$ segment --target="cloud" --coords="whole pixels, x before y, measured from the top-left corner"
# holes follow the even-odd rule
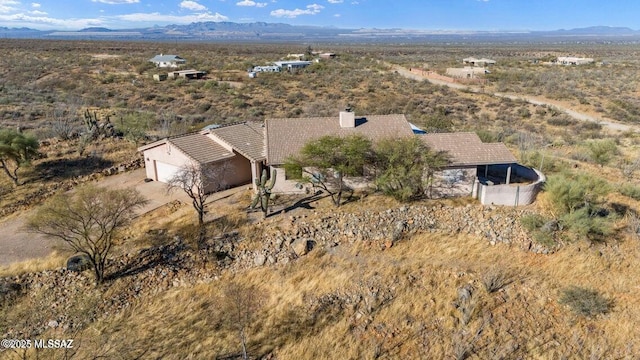
[[[17,8],[13,7],[13,5],[17,5],[21,4],[17,1],[11,0],[0,0],[0,13],[7,13],[12,12],[18,10]]]
[[[229,20],[229,18],[216,12],[214,14],[207,12],[208,13],[195,14],[180,16],[156,13],[135,13],[116,16],[117,19],[132,22],[147,22],[156,24],[159,23],[165,23],[188,24],[194,22],[201,22],[212,21],[216,22]]]
[[[186,1],[182,1],[179,6],[182,8],[194,11],[206,11],[207,9],[206,7],[202,5],[195,1],[191,1],[187,0]]]
[[[33,3],[30,5],[34,8],[40,8],[41,6],[41,4],[39,3]]]
[[[251,0],[242,0],[244,1],[237,2],[236,5],[239,6],[246,6],[251,7],[253,6],[261,8],[267,6],[267,3],[256,2]]]
[[[63,29],[76,29],[97,26],[102,26],[104,23],[102,19],[95,19],[91,18],[85,19],[59,19],[42,16],[33,16],[21,13],[17,14],[7,15],[0,15],[0,22],[9,25],[13,23],[17,26],[33,27],[34,28]]]
[[[276,17],[296,18],[297,16],[304,15],[314,15],[319,13],[324,7],[320,5],[316,4],[306,5],[306,9],[299,9],[297,8],[294,10],[276,9],[278,10],[271,11],[270,15]]]
[[[34,10],[29,12],[31,15],[42,16],[47,15],[47,12],[45,12],[37,10]]]
[[[112,5],[127,4],[131,4],[138,3],[141,1],[139,0],[92,0],[92,2],[97,2]]]
[[[328,2],[332,4],[336,4],[343,3],[343,0],[328,0]]]

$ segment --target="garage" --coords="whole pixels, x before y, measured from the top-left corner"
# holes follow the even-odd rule
[[[181,169],[177,166],[157,161],[154,161],[155,165],[156,173],[156,180],[160,182],[166,183]]]

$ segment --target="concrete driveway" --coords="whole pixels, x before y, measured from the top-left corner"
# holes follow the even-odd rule
[[[39,234],[28,233],[23,230],[24,225],[29,217],[36,211],[32,209],[0,221],[0,266],[6,266],[12,263],[48,256],[56,247],[62,246],[61,242]],[[192,200],[182,191],[177,191],[167,194],[165,184],[153,181],[145,183],[145,169],[139,169],[131,172],[119,174],[104,178],[94,184],[98,186],[121,189],[126,188],[136,188],[144,197],[149,200],[148,204],[139,210],[139,214],[144,214],[168,203],[177,200],[190,205]],[[242,186],[217,193],[209,197],[207,203],[225,198],[234,193],[246,190],[248,186]]]

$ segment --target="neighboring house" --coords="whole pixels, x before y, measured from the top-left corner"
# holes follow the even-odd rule
[[[289,157],[297,155],[309,141],[328,135],[337,136],[362,135],[374,142],[384,139],[418,136],[434,151],[448,153],[450,160],[449,166],[436,174],[432,189],[438,195],[464,194],[476,197],[484,204],[509,205],[522,205],[532,203],[544,180],[544,175],[534,170],[517,164],[517,160],[503,143],[483,143],[475,133],[441,133],[425,134],[407,121],[404,115],[377,115],[357,116],[351,111],[343,111],[334,117],[288,118],[269,118],[262,123],[245,122],[223,126],[209,126],[197,133],[167,138],[139,148],[144,154],[147,178],[166,183],[179,169],[181,165],[191,162],[204,166],[216,166],[228,161],[233,165],[223,185],[232,186],[253,183],[259,178],[263,169],[273,169],[278,171],[273,193],[300,193],[308,190],[295,179],[289,179],[283,166]]]
[[[153,57],[149,61],[154,63],[158,67],[163,67],[176,68],[186,63],[186,60],[176,55],[167,55],[161,54]]]
[[[161,182],[166,182],[180,171],[181,166],[191,163],[200,166],[216,167],[224,162],[228,163],[227,169],[223,187],[228,187],[248,184],[258,177],[261,172],[264,160],[264,138],[262,124],[246,122],[217,127],[211,127],[199,132],[178,136],[166,138],[138,148],[138,151],[143,152],[147,178]]]
[[[556,63],[560,65],[583,65],[590,64],[594,62],[594,59],[592,58],[569,57],[568,57],[558,57]]]
[[[257,66],[253,67],[252,72],[258,73],[261,72],[281,72],[281,68],[280,66],[272,65],[270,66]]]
[[[304,68],[312,64],[312,62],[310,61],[278,61],[274,62],[274,64],[282,69],[285,69],[289,71],[293,71],[295,70]]]
[[[466,67],[462,68],[446,68],[446,75],[456,79],[476,79],[482,77],[489,71],[481,67]]]
[[[470,58],[464,58],[463,61],[464,64],[468,64],[472,66],[479,67],[485,67],[496,64],[496,61],[494,60],[489,59],[485,58],[477,59],[473,57],[468,57]]]
[[[174,71],[172,71],[168,73],[168,78],[173,79],[181,78],[192,79],[199,79],[203,78],[206,74],[206,72],[192,69],[188,70]]]

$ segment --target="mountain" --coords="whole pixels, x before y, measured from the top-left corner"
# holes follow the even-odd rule
[[[597,26],[565,30],[543,31],[461,31],[364,28],[358,29],[344,29],[333,27],[291,25],[284,23],[271,23],[261,22],[245,23],[223,22],[197,22],[185,25],[172,25],[143,28],[113,30],[101,27],[91,27],[76,31],[43,31],[26,28],[0,28],[0,36],[7,38],[88,39],[108,39],[170,41],[216,41],[287,42],[291,41],[372,42],[491,42],[514,41],[518,42],[555,41],[565,42],[580,41],[625,41],[640,42],[640,31],[624,27]]]

